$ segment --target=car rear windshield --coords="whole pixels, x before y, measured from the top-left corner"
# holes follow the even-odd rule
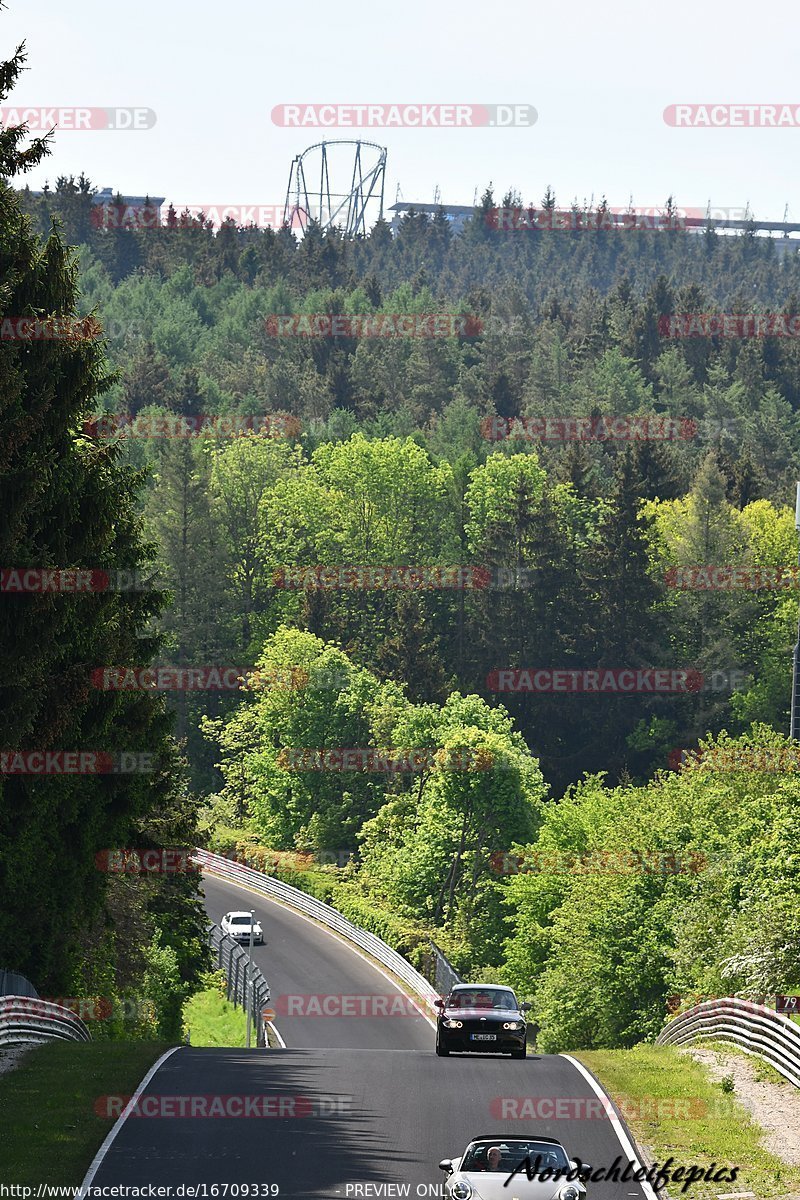
[[[481,1008],[494,1009],[507,1011],[516,1010],[517,1006],[514,994],[507,989],[491,988],[478,988],[474,989],[460,990],[450,994],[447,1001],[447,1007],[464,1009]]]
[[[460,1171],[476,1171],[495,1170],[509,1174],[529,1157],[531,1170],[538,1173],[547,1169],[551,1170],[560,1169],[565,1171],[569,1170],[569,1161],[563,1147],[525,1139],[515,1140],[495,1141],[489,1140],[473,1143],[469,1146],[460,1166]],[[496,1147],[500,1152],[499,1163],[496,1167],[489,1164],[489,1150]],[[497,1161],[498,1155],[492,1155],[492,1162]]]

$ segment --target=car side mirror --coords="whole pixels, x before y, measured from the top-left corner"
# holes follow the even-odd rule
[[[452,1160],[446,1159],[442,1159],[439,1164],[439,1169],[447,1173],[452,1173],[453,1169],[453,1165]]]
[[[590,1180],[592,1169],[591,1165],[587,1163],[583,1163],[580,1168],[578,1177],[581,1182],[585,1182]]]
[[[433,1007],[440,1009],[444,1009],[444,999],[438,998],[433,1001]]]
[[[529,1002],[523,1002],[520,1006],[520,1011],[525,1012],[530,1011],[533,1005]]]

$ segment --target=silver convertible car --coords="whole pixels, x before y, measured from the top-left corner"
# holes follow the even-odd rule
[[[570,1160],[561,1142],[543,1137],[480,1136],[470,1142],[460,1159],[441,1160],[438,1167],[446,1173],[444,1195],[449,1200],[583,1200],[588,1194],[583,1182],[591,1176],[591,1165]]]

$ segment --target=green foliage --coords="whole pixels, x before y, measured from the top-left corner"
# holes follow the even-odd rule
[[[156,623],[167,598],[162,590],[111,588],[105,591],[35,592],[0,595],[1,745],[5,751],[45,751],[148,755],[150,770],[0,774],[0,939],[4,967],[26,973],[43,995],[87,995],[98,984],[101,996],[118,997],[147,983],[158,993],[160,1028],[171,1028],[167,999],[202,966],[205,954],[196,879],[119,889],[94,862],[99,851],[132,844],[161,845],[193,836],[195,810],[182,791],[181,767],[164,704],[150,693],[100,690],[92,681],[92,671],[103,665],[148,665],[161,645]],[[124,569],[147,575],[157,548],[147,537],[141,514],[142,473],[127,462],[121,448],[92,435],[85,426],[114,380],[101,343],[88,323],[69,336],[0,342],[0,558],[6,567],[100,572]],[[17,195],[5,181],[0,187],[0,304],[3,318],[56,316],[70,322],[78,315],[80,299],[76,258],[57,229],[48,229],[45,242],[33,234]],[[24,148],[25,128],[0,131],[0,174],[6,181],[37,163],[47,147],[39,140]],[[59,195],[80,211],[91,201],[89,183],[59,182]],[[0,99],[5,99],[23,66],[23,53],[0,66]],[[98,285],[110,290],[97,269]]]
[[[538,840],[520,851],[528,866],[509,880],[508,903],[512,934],[506,943],[508,977],[522,990],[534,980],[536,1019],[541,1026],[540,1045],[544,1050],[629,1045],[654,1037],[664,1023],[668,995],[790,994],[800,981],[796,865],[798,776],[758,768],[758,752],[791,753],[792,744],[764,727],[742,737],[709,739],[701,744],[707,757],[644,787],[605,788],[600,779],[590,779],[546,811]]]
[[[204,987],[189,998],[183,1006],[183,1036],[194,1047],[246,1047],[246,1013],[228,1001],[224,973],[216,972],[203,979]]]
[[[419,968],[429,949],[428,942],[429,932],[424,923],[399,915],[387,907],[379,907],[371,896],[360,894],[350,886],[340,885],[333,890],[332,903],[343,915],[359,926],[377,935]]]
[[[770,745],[787,721],[787,658],[795,633],[796,593],[786,590],[681,590],[669,571],[708,563],[787,567],[797,556],[790,497],[800,448],[800,373],[793,339],[669,339],[658,318],[685,311],[799,309],[800,261],[763,239],[653,233],[510,237],[488,227],[492,188],[457,237],[442,218],[412,214],[352,242],[334,233],[222,228],[171,210],[166,229],[98,231],[91,220],[94,186],[83,175],[40,197],[0,187],[0,268],[3,314],[100,313],[107,341],[0,343],[0,497],[3,563],[38,566],[162,567],[166,590],[117,595],[0,597],[6,680],[2,746],[107,747],[156,754],[154,777],[1,778],[0,869],[4,893],[0,937],[13,965],[53,992],[92,987],[119,998],[141,990],[153,1000],[153,1028],[176,1035],[181,1001],[207,964],[202,908],[193,879],[104,880],[92,855],[110,845],[192,843],[201,802],[207,840],[329,901],[421,963],[432,933],[463,973],[505,976],[535,1000],[543,1047],[631,1044],[658,1031],[670,992],[791,990],[798,980],[793,774],[715,772],[707,763],[652,780],[673,745]],[[736,672],[729,688],[668,697],[498,694],[500,671],[594,666]],[[468,314],[482,325],[478,337],[277,339],[265,318],[280,314],[436,313]],[[258,670],[239,692],[154,695],[91,689],[88,675],[96,664],[144,666],[155,659],[186,665],[225,663]],[[293,414],[286,434],[106,439],[84,425],[101,411],[136,416]],[[620,853],[720,855],[701,873],[543,871],[506,878],[492,865],[514,845],[548,855]],[[659,442],[535,440],[520,423],[496,443],[490,431],[507,420],[621,415],[672,418],[685,435]],[[490,587],[336,588],[290,578],[303,567],[472,566],[489,572]],[[346,748],[427,751],[426,769],[407,773],[298,769],[292,754]],[[0,130],[0,176],[10,180],[40,160],[45,146]],[[22,65],[19,54],[0,74],[4,96]]]
[[[167,1039],[178,1039],[181,1034],[181,1011],[186,995],[181,993],[178,957],[172,946],[162,945],[160,935],[156,934],[146,951],[147,967],[143,982],[143,998],[150,1001],[154,1008],[155,1031],[157,1036]]]

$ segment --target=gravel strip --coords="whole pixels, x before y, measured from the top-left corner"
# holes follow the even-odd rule
[[[749,1060],[743,1056],[720,1050],[680,1047],[680,1052],[689,1055],[705,1067],[711,1079],[718,1081],[730,1075],[734,1082],[734,1097],[764,1131],[762,1146],[789,1165],[800,1165],[800,1091],[788,1082],[763,1082],[756,1077],[758,1059]],[[800,1200],[800,1192],[782,1196],[779,1200]]]

